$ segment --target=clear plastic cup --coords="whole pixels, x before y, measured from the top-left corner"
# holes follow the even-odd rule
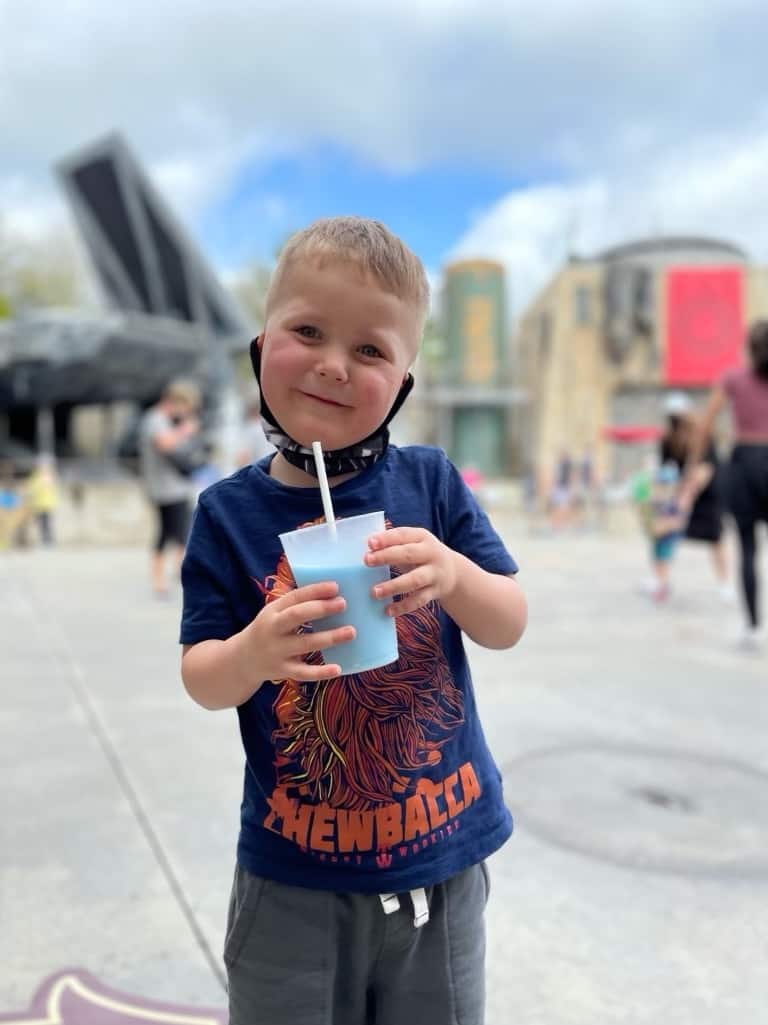
[[[384,512],[380,511],[335,521],[336,538],[327,522],[281,534],[279,536],[298,587],[322,581],[335,581],[347,603],[344,612],[315,621],[311,625],[315,632],[347,625],[355,626],[356,635],[353,640],[325,649],[322,653],[326,663],[339,663],[342,675],[359,673],[395,662],[398,654],[395,620],[386,614],[386,602],[372,598],[371,591],[374,585],[390,578],[389,566],[369,567],[364,563],[368,537],[385,529]]]

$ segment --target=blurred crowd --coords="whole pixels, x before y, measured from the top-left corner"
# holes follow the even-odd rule
[[[725,603],[735,604],[738,588],[746,615],[744,638],[749,646],[759,646],[763,634],[758,606],[760,568],[756,534],[760,521],[768,521],[768,322],[757,322],[747,334],[744,365],[727,371],[697,408],[688,393],[673,390],[662,397],[656,425],[645,426],[633,440],[644,445],[644,467],[620,483],[603,481],[597,471],[594,445],[576,454],[562,446],[551,468],[527,466],[521,480],[521,506],[532,528],[556,534],[604,529],[612,507],[634,505],[646,543],[650,576],[641,588],[655,603],[665,604],[672,594],[674,557],[680,541],[694,541],[708,550],[713,572],[713,585]],[[200,390],[193,381],[171,380],[157,402],[145,411],[136,427],[134,468],[155,521],[150,568],[151,591],[164,598],[178,575],[196,497],[204,487],[237,468],[254,463],[272,450],[261,424],[258,390],[239,397],[240,418],[223,459],[202,427]],[[54,545],[56,538],[56,513],[60,500],[61,486],[52,456],[40,455],[31,470],[23,471],[8,461],[0,463],[0,548]],[[474,466],[459,466],[465,482],[486,508],[493,506],[494,485]],[[727,455],[719,455],[715,427],[719,415],[728,409],[732,418]],[[726,541],[729,531],[739,552],[738,573],[732,574]]]

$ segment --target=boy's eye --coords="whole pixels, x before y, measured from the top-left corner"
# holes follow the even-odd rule
[[[301,325],[295,329],[297,333],[303,337],[313,339],[319,337],[319,332],[317,328],[311,325]]]
[[[369,344],[360,345],[358,351],[363,355],[372,358],[378,358],[382,356],[381,352],[375,345]]]

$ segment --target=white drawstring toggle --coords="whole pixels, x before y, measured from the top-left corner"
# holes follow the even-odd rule
[[[414,916],[413,923],[415,928],[419,928],[429,921],[429,908],[424,887],[408,891],[413,905]],[[400,906],[399,896],[395,893],[378,894],[385,915],[389,915],[399,910]]]
[[[413,905],[414,913],[414,927],[419,928],[428,922],[429,918],[429,908],[424,887],[409,891]]]
[[[389,915],[399,910],[400,904],[398,895],[394,893],[378,894],[385,914]]]

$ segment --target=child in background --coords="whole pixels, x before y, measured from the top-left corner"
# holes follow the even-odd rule
[[[246,760],[240,834],[224,952],[228,978],[230,1025],[448,1025],[481,1025],[484,1014],[484,908],[488,892],[485,859],[508,839],[513,825],[478,716],[462,634],[491,649],[514,646],[526,626],[526,600],[513,577],[518,568],[458,472],[439,449],[390,446],[388,424],[409,393],[429,300],[426,275],[419,259],[380,223],[352,217],[321,220],[291,238],[283,248],[267,297],[265,327],[250,349],[268,438],[278,450],[201,493],[183,567],[182,676],[190,696],[207,709],[237,708]],[[369,538],[366,564],[391,567],[396,573],[373,590],[397,623],[399,660],[389,666],[342,678],[331,649],[355,636],[352,627],[303,629],[346,606],[334,580],[296,588],[277,535],[323,518],[311,443],[320,440],[337,518],[383,509],[390,528]]]
[[[667,601],[670,593],[670,566],[677,544],[681,537],[685,528],[686,516],[678,498],[680,475],[677,466],[671,462],[665,462],[655,471],[649,499],[649,522],[652,540],[652,553],[655,587],[650,596],[657,602]]]
[[[31,514],[15,481],[13,464],[0,462],[0,551],[10,547],[17,543],[20,534],[23,530],[26,518]]]
[[[59,493],[58,482],[52,458],[48,456],[40,456],[35,468],[28,478],[25,485],[25,494],[33,516],[37,523],[41,541],[44,546],[52,546],[54,542],[53,517],[59,501]]]

